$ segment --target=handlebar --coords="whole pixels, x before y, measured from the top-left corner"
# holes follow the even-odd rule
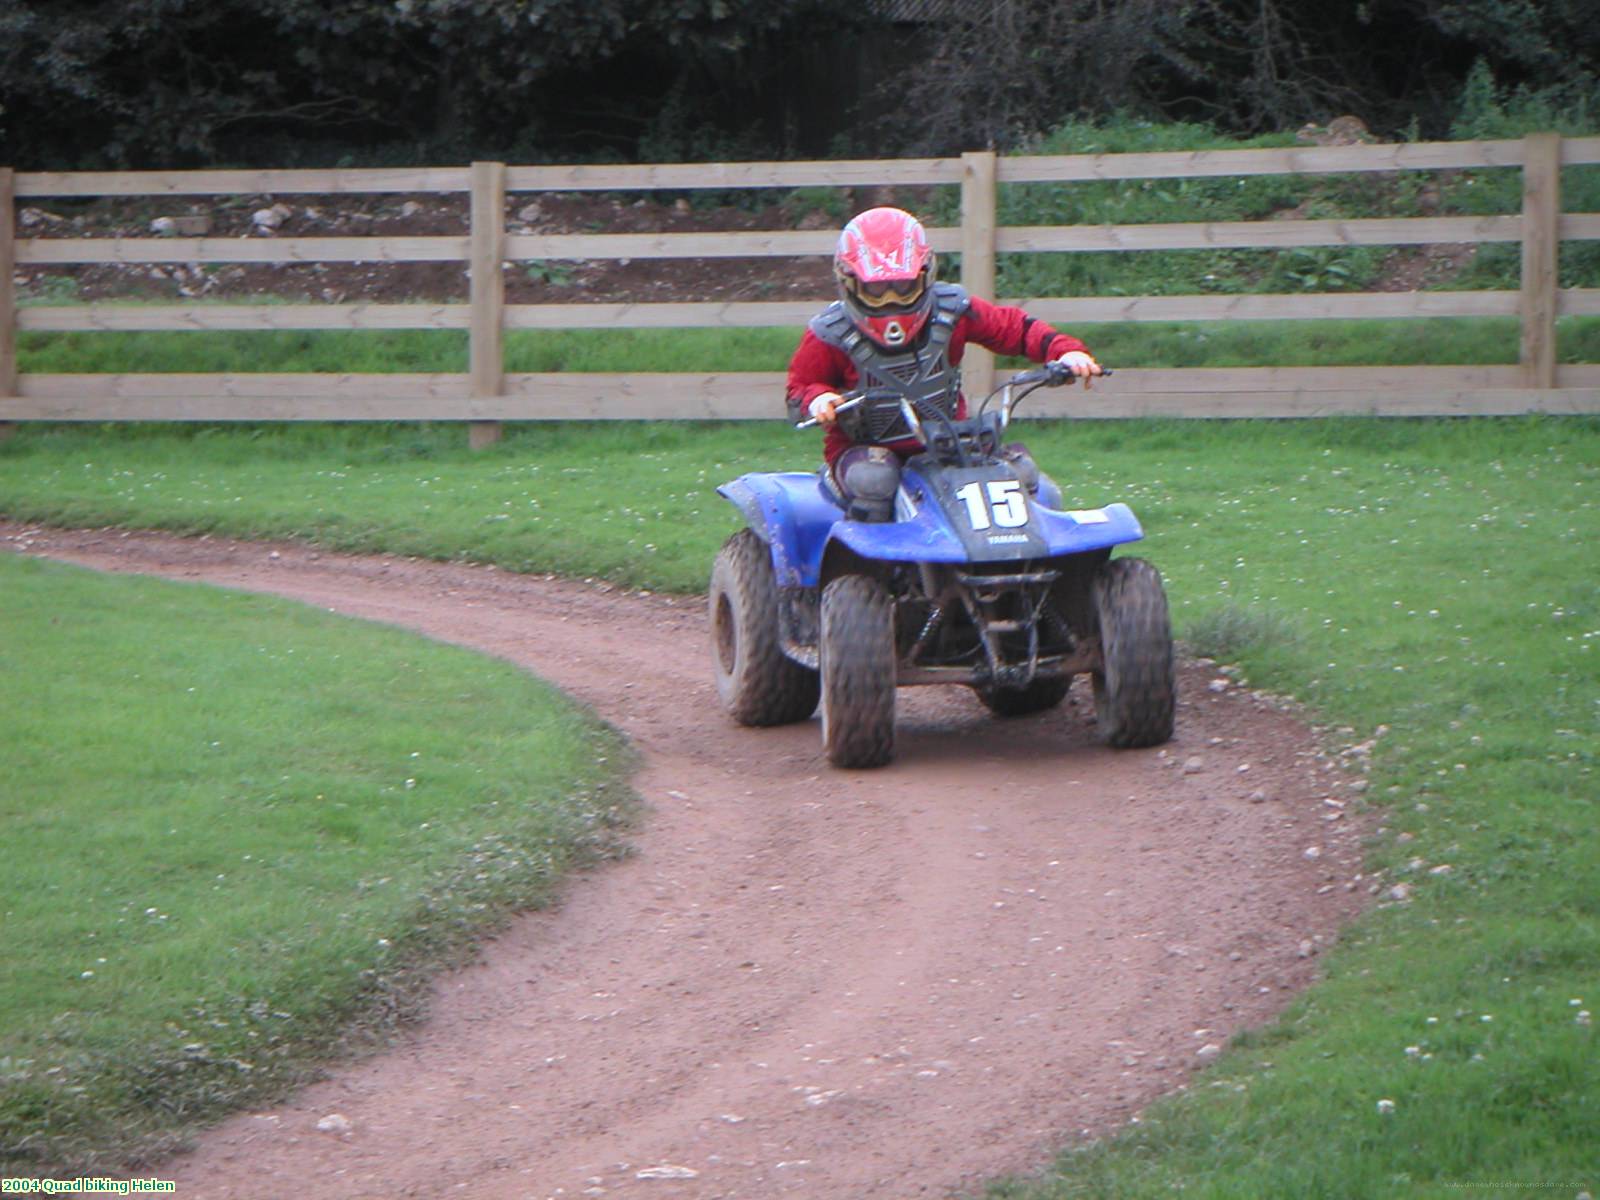
[[[1038,367],[1015,374],[990,393],[977,408],[981,416],[996,397],[1001,397],[1002,423],[1009,423],[1011,411],[1028,394],[1040,387],[1058,387],[1074,382],[1079,377],[1058,361],[1050,361]],[[1110,377],[1115,372],[1109,368],[1102,368],[1100,378]]]
[[[1009,395],[1020,387],[1030,391],[1040,387],[1059,387],[1075,381],[1077,377],[1061,363],[1052,361],[1012,376],[987,396],[976,410],[981,414],[996,396],[1006,395],[1006,416],[1022,397]],[[835,414],[846,412],[868,401],[879,400],[904,401],[901,393],[883,389],[850,392],[835,408]],[[796,431],[815,427],[820,423],[813,416],[795,424]],[[1100,378],[1108,377],[1115,373],[1109,368],[1103,368]]]
[[[879,401],[900,402],[903,398],[901,392],[891,389],[880,388],[876,389],[860,389],[846,393],[841,403],[835,405],[835,413],[842,413],[857,407],[864,403]],[[801,430],[813,427],[819,423],[816,418],[809,418],[796,424],[795,429]]]
[[[1075,381],[1077,377],[1068,368],[1058,361],[1052,361],[1032,369],[1017,373],[1010,378],[1002,387],[1007,386],[1015,387],[1032,385],[1051,386],[1061,386]],[[1102,368],[1100,378],[1109,377],[1115,372],[1109,368]]]
[[[865,401],[867,397],[865,393],[854,393],[839,404],[835,405],[835,413],[841,413],[857,407]],[[810,417],[794,425],[796,430],[803,430],[817,426],[820,422],[814,417]]]

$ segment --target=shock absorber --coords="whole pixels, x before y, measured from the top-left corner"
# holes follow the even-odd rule
[[[1075,645],[1075,639],[1070,627],[1055,607],[1054,602],[1046,598],[1041,614],[1051,648],[1062,651],[1070,651]]]
[[[915,662],[929,641],[934,637],[941,625],[944,617],[944,607],[937,602],[933,602],[931,609],[907,657],[907,662]]]

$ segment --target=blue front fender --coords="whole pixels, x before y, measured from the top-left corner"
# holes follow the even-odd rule
[[[747,523],[771,548],[775,578],[779,587],[816,587],[822,554],[830,532],[843,516],[843,511],[824,490],[817,473],[786,472],[746,474],[716,490],[739,509]]]
[[[1028,498],[1026,523],[1012,528],[995,528],[984,531],[955,528],[923,479],[909,468],[902,477],[902,495],[894,523],[838,522],[831,537],[862,557],[890,561],[955,563],[998,562],[1061,556],[1097,550],[1142,539],[1143,531],[1132,511],[1119,501],[1098,509],[1060,510]]]
[[[822,486],[817,473],[749,473],[716,489],[739,509],[746,522],[769,546],[778,587],[817,587],[826,547],[836,541],[863,558],[882,561],[954,563],[999,562],[1084,553],[1142,539],[1143,530],[1127,505],[1115,502],[1099,509],[1059,510],[1028,500],[1028,523],[1013,533],[996,533],[994,541],[955,531],[919,476],[908,470],[903,477],[905,491],[896,522],[868,523],[849,520]]]

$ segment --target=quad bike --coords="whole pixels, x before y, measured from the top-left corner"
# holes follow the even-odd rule
[[[1111,558],[1111,547],[1143,538],[1143,530],[1126,504],[1064,511],[1058,485],[1001,443],[1016,403],[1036,388],[1070,382],[1066,368],[1049,364],[1014,376],[988,397],[971,418],[953,419],[935,404],[888,392],[856,392],[838,407],[895,405],[925,450],[904,463],[891,520],[861,520],[848,513],[823,472],[749,473],[717,489],[741,511],[747,525],[724,543],[710,576],[709,605],[716,683],[731,717],[748,726],[776,725],[809,719],[820,701],[824,752],[836,767],[882,766],[894,756],[896,687],[940,683],[966,684],[998,716],[1019,716],[1048,709],[1063,701],[1075,674],[1091,676],[1099,730],[1112,747],[1144,747],[1166,742],[1174,729],[1175,679],[1169,612],[1159,572],[1142,558]]]

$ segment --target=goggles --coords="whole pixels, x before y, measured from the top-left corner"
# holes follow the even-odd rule
[[[920,274],[912,278],[869,281],[853,280],[853,290],[858,300],[867,307],[878,308],[893,306],[905,306],[913,304],[921,297],[926,287],[925,277]]]

